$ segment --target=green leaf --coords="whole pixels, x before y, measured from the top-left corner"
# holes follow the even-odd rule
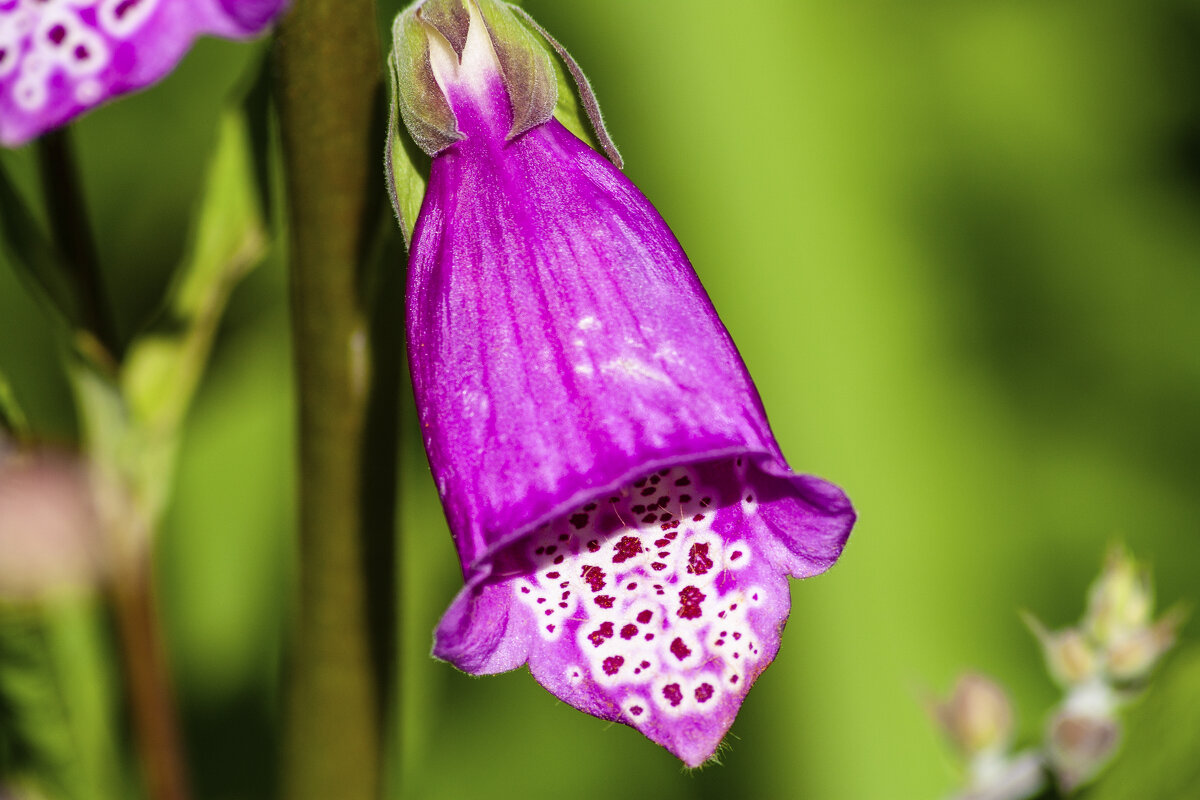
[[[260,261],[266,249],[266,236],[260,208],[252,154],[244,118],[237,112],[228,112],[220,122],[216,149],[208,170],[204,193],[194,222],[189,249],[169,289],[164,307],[150,328],[133,342],[122,375],[122,390],[134,419],[170,430],[178,426],[195,391],[221,317],[234,286]]]
[[[76,293],[76,288],[68,278],[70,272],[63,253],[45,234],[31,210],[2,166],[0,164],[0,244],[10,252],[16,271],[27,283],[39,301],[43,303],[55,318],[66,327],[77,327],[81,317],[80,301]]]
[[[2,372],[0,374],[0,433],[7,433],[14,436],[18,439],[25,439],[29,434],[27,419],[19,405],[9,383]]]
[[[1200,783],[1200,759],[1196,758],[1197,733],[1200,729],[1200,647],[1193,646],[1179,652],[1167,662],[1163,671],[1154,681],[1144,698],[1129,712],[1122,750],[1088,793],[1088,800],[1174,800],[1193,796]]]

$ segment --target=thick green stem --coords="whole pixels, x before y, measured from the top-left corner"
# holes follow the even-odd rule
[[[289,213],[294,353],[297,375],[299,430],[299,585],[298,612],[288,670],[282,795],[290,800],[375,800],[379,791],[382,708],[372,663],[364,576],[363,449],[371,375],[368,325],[359,286],[366,236],[376,219],[369,212],[370,170],[379,168],[381,140],[372,118],[381,69],[373,0],[297,0],[280,28],[277,55],[278,101],[283,143]]]

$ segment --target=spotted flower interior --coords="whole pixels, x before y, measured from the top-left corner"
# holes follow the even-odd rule
[[[6,0],[0,0],[0,144],[17,145],[116,95],[154,83],[171,70],[199,34],[239,37],[255,34],[278,12],[284,0]]]
[[[739,458],[717,471],[683,467],[659,470],[613,494],[596,499],[540,529],[507,558],[505,584],[525,616],[524,624],[536,627],[528,663],[538,681],[570,703],[633,726],[692,764],[700,763],[712,753],[732,721],[752,681],[774,656],[789,603],[787,585],[751,537],[746,518],[755,514],[758,500],[742,479],[714,486],[711,475],[745,473],[745,466]]]

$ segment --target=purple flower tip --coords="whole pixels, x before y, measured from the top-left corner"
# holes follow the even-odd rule
[[[429,56],[410,59],[429,66],[453,117],[438,124],[455,136],[441,136],[412,242],[408,300],[408,343],[414,388],[430,461],[462,563],[467,583],[439,624],[433,653],[470,673],[494,673],[525,665],[551,693],[586,713],[632,726],[693,767],[715,752],[753,682],[776,655],[790,605],[787,578],[818,575],[838,560],[855,516],[842,490],[820,479],[792,474],[777,445],[746,369],[682,250],[658,213],[620,171],[552,118],[514,136],[512,90],[494,54],[512,44],[491,38],[478,15],[503,13],[500,3],[468,0],[469,29],[454,52],[451,37],[429,33]],[[461,22],[450,0],[428,17]]]
[[[157,82],[173,69],[197,36],[208,34],[231,38],[253,36],[283,10],[287,0],[0,0],[0,144],[13,148],[114,97]]]

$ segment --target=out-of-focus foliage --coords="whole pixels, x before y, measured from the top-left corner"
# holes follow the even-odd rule
[[[1184,798],[1191,796],[1200,784],[1200,763],[1195,758],[1195,731],[1200,729],[1200,650],[1194,648],[1176,655],[1173,663],[1156,682],[1155,688],[1131,714],[1127,731],[1127,743],[1123,754],[1089,796],[1087,800],[1118,800],[1131,797]]]
[[[846,487],[862,516],[841,563],[830,574],[793,586],[794,610],[779,658],[748,697],[720,766],[691,774],[628,728],[600,724],[555,701],[522,672],[476,681],[428,658],[431,630],[461,581],[409,406],[404,409],[399,586],[402,623],[400,735],[392,745],[393,782],[410,798],[610,796],[615,786],[662,798],[774,797],[923,798],[945,794],[955,782],[950,757],[923,715],[920,693],[975,665],[1005,678],[1016,708],[1018,746],[1039,736],[1057,693],[1016,610],[1033,607],[1052,630],[1069,622],[1108,542],[1118,538],[1153,565],[1160,606],[1196,596],[1194,566],[1199,561],[1200,335],[1200,7],[1192,0],[1106,0],[1085,4],[919,0],[905,3],[676,0],[523,3],[586,69],[631,177],[661,210],[687,250],[754,374],[782,446],[796,470],[816,472]],[[165,617],[199,797],[267,797],[273,788],[279,657],[291,587],[292,418],[285,286],[276,208],[274,255],[237,289],[183,440],[176,492],[158,548]],[[208,40],[162,85],[87,116],[75,130],[107,285],[125,340],[148,320],[183,250],[224,98],[257,62],[254,48]],[[0,251],[0,367],[35,430],[68,441],[76,429],[48,322]],[[1195,730],[1186,701],[1167,702],[1193,672],[1194,624],[1133,719],[1111,770],[1114,798],[1123,774],[1144,798],[1172,798],[1192,755],[1186,746],[1151,751],[1157,730]],[[87,705],[93,742],[121,742],[102,623],[91,617],[65,651]],[[0,155],[23,195],[37,205],[36,170],[29,150]],[[381,42],[399,2],[380,3]],[[1162,782],[1145,779],[1152,754]]]

